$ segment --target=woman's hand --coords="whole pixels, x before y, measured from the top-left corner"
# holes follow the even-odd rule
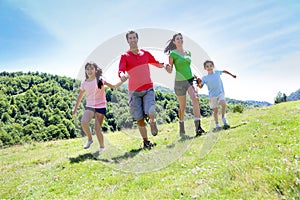
[[[166,64],[164,67],[168,73],[172,73],[172,71],[173,67],[169,64]]]

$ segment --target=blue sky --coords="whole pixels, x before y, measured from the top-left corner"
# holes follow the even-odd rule
[[[224,1],[220,0],[206,1],[193,0],[189,1],[179,1],[155,0],[151,1],[131,0],[126,1],[68,0],[45,0],[41,1],[29,0],[0,0],[0,71],[35,71],[44,72],[72,77],[77,77],[79,69],[92,51],[104,42],[115,36],[131,29],[156,28],[175,30],[190,38],[204,49],[215,64],[218,69],[225,69],[237,75],[237,80],[226,75],[222,76],[227,97],[243,100],[257,100],[273,102],[278,90],[288,95],[300,88],[300,0],[277,1],[231,0]],[[205,89],[199,93],[208,93]]]

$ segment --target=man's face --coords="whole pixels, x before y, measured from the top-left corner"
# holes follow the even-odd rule
[[[138,39],[135,33],[130,34],[128,36],[128,40],[127,38],[128,43],[130,46],[131,47],[137,47]]]

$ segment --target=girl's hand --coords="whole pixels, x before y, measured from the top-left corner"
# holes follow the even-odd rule
[[[127,74],[125,74],[121,76],[121,81],[124,82],[128,80],[129,79],[129,75]]]

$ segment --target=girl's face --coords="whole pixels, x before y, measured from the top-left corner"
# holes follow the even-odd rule
[[[90,65],[86,67],[85,71],[86,75],[90,78],[94,78],[96,73],[95,67],[92,65]]]
[[[211,63],[206,63],[204,67],[204,69],[208,71],[208,72],[212,72],[214,67],[215,66]]]
[[[173,42],[176,46],[176,47],[181,46],[182,46],[183,42],[183,38],[181,34],[177,34],[179,35],[176,35]]]

